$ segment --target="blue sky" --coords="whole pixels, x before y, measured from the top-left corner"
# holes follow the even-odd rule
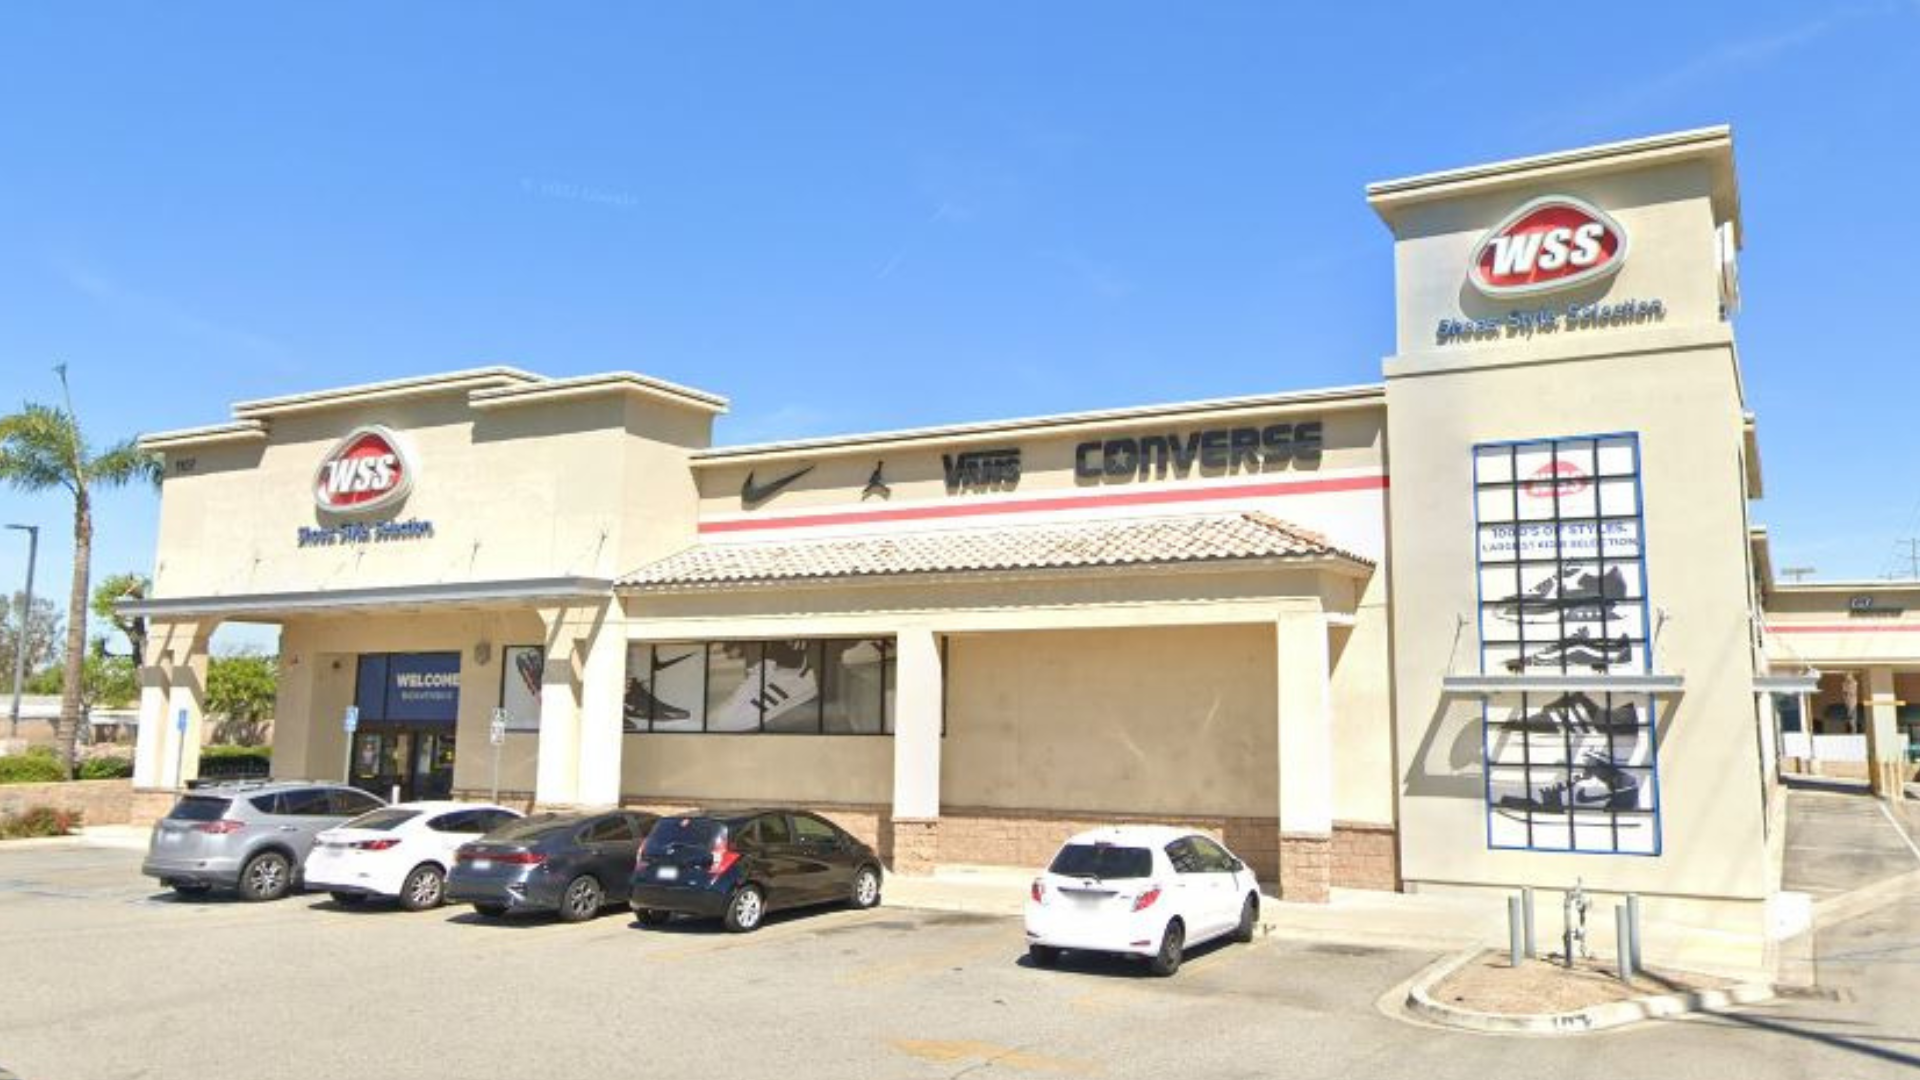
[[[684,5],[22,5],[0,6],[0,406],[57,396],[51,365],[70,363],[77,409],[96,439],[223,420],[232,400],[503,361],[554,375],[630,368],[729,394],[726,442],[1373,381],[1392,342],[1390,240],[1362,198],[1369,180],[1711,123],[1734,124],[1747,236],[1739,333],[1750,401],[1760,416],[1776,562],[1854,578],[1892,570],[1895,538],[1920,533],[1920,425],[1914,425],[1913,175],[1920,171],[1920,2],[1855,3],[1605,4],[1553,16],[1538,6],[1059,3]],[[102,497],[95,573],[150,567],[156,508],[150,493]],[[41,592],[62,592],[71,557],[64,504],[1,492],[0,520],[44,523]],[[21,580],[25,545],[0,538],[0,584]]]

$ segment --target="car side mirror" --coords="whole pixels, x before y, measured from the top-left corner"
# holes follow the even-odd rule
[[[1237,857],[1232,857],[1229,861],[1231,871],[1236,873],[1242,871],[1245,867],[1244,862]]]

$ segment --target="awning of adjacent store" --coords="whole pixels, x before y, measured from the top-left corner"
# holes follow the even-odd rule
[[[1755,676],[1754,685],[1756,693],[1812,694],[1818,692],[1820,675],[1817,670],[1804,673],[1794,674],[1774,674]]]
[[[620,580],[618,588],[634,592],[922,575],[1245,563],[1251,559],[1324,564],[1362,575],[1372,570],[1373,561],[1336,547],[1319,534],[1257,511],[1176,517],[1082,521],[894,534],[703,544],[648,565]]]
[[[594,602],[608,598],[613,582],[603,578],[555,577],[540,578],[189,597],[162,597],[123,601],[115,606],[124,615],[156,620],[206,618],[242,620],[252,618],[270,619],[299,614],[406,611]]]

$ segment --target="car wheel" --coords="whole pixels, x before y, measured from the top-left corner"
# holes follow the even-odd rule
[[[1061,950],[1056,947],[1032,943],[1029,947],[1029,956],[1035,965],[1045,968],[1050,968],[1057,965],[1061,957]]]
[[[1254,939],[1258,922],[1258,899],[1251,893],[1244,902],[1239,922],[1233,935],[1234,941],[1242,943],[1251,943]]]
[[[1183,959],[1184,937],[1184,928],[1180,920],[1176,919],[1169,922],[1164,932],[1161,947],[1149,962],[1149,967],[1154,976],[1165,977],[1173,975],[1179,968]]]
[[[580,875],[572,880],[565,889],[558,911],[559,918],[565,922],[580,922],[594,917],[605,906],[605,892],[599,881],[591,875]]]
[[[211,884],[199,883],[175,882],[168,885],[176,895],[185,898],[203,898],[213,890]]]
[[[507,909],[504,905],[490,904],[474,904],[475,911],[480,915],[487,918],[501,918],[507,914]]]
[[[360,905],[366,899],[365,894],[335,891],[329,893],[330,898],[337,904],[350,907]]]
[[[878,871],[873,866],[862,866],[856,874],[851,885],[850,902],[855,909],[869,909],[878,905],[881,897],[881,883]]]
[[[757,886],[747,885],[737,890],[730,899],[723,918],[724,927],[730,932],[741,933],[750,932],[758,928],[765,913],[763,894]]]
[[[643,909],[636,912],[637,920],[643,925],[653,927],[666,925],[671,919],[671,912],[654,909]]]
[[[399,899],[400,905],[408,911],[422,911],[437,907],[442,903],[444,895],[444,874],[436,865],[423,864],[411,871],[403,883]]]
[[[251,902],[273,901],[284,897],[291,887],[291,864],[285,856],[277,852],[268,851],[256,855],[243,866],[240,876],[238,892],[243,900]]]

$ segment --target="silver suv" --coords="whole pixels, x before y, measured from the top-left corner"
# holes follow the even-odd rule
[[[296,885],[300,869],[318,833],[385,805],[383,799],[338,783],[293,781],[224,784],[197,789],[183,796],[165,818],[155,822],[142,872],[184,896],[202,896],[217,887],[236,889],[243,901],[279,900]]]

